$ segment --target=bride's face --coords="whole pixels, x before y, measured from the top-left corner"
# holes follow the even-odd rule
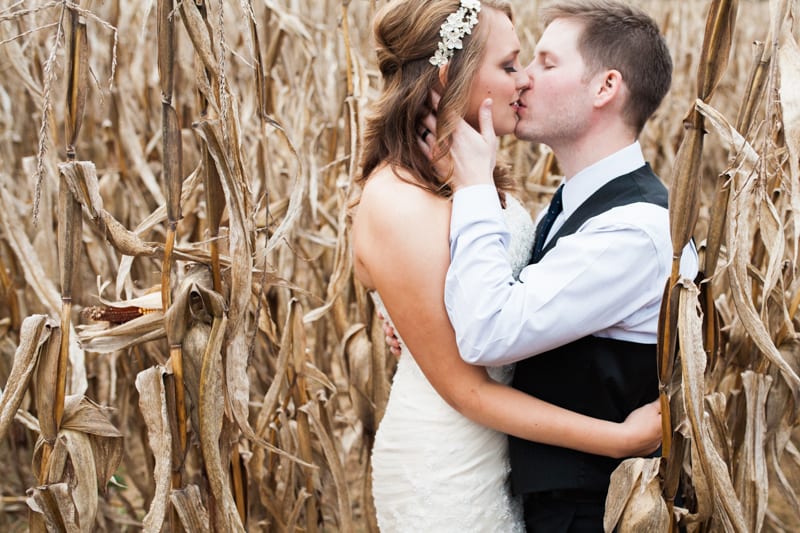
[[[495,132],[498,136],[514,132],[517,120],[517,106],[521,92],[528,87],[529,79],[523,69],[519,59],[520,44],[512,22],[505,14],[496,9],[486,8],[481,13],[481,19],[479,23],[486,26],[483,30],[488,32],[488,38],[486,43],[482,62],[471,85],[468,105],[465,120],[474,127],[478,128],[478,110],[481,103],[487,98],[493,98],[493,121]]]

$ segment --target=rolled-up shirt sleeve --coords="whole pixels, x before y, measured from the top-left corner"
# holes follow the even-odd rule
[[[514,284],[514,278],[507,251],[510,235],[504,220],[496,189],[490,185],[477,185],[461,189],[454,194],[450,233],[451,265],[447,273],[445,288],[445,303],[450,320],[454,327],[462,358],[469,363],[490,366],[503,364],[486,351],[481,341],[488,327],[494,322],[492,315],[500,307],[505,297],[504,292],[495,289]]]

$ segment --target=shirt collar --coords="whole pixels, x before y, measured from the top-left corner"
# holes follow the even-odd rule
[[[634,143],[585,168],[564,183],[564,188],[562,192],[563,210],[563,215],[567,217],[595,192],[610,181],[644,166],[645,162],[640,143],[636,140]]]

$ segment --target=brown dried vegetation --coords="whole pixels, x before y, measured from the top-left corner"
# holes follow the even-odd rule
[[[346,207],[355,190],[361,120],[379,84],[367,31],[376,2],[289,0],[97,2],[6,0],[0,6],[0,427],[0,526],[3,530],[116,531],[377,531],[370,498],[369,452],[386,400],[393,367],[371,301],[352,277]],[[693,236],[701,249],[702,280],[666,280],[660,361],[665,417],[665,458],[629,461],[614,475],[607,519],[625,531],[668,529],[681,522],[690,531],[789,531],[800,525],[800,453],[796,447],[800,354],[796,330],[800,283],[796,274],[800,216],[800,59],[793,22],[800,10],[796,2],[667,1],[641,3],[656,16],[669,40],[676,67],[672,91],[641,137],[646,156],[671,186],[674,248]],[[545,148],[505,139],[501,148],[521,175],[520,196],[536,211],[559,172]],[[523,47],[529,51],[540,30],[534,16],[539,2],[516,2]]]

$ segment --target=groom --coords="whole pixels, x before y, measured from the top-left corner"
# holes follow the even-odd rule
[[[669,89],[672,67],[669,51],[653,20],[636,8],[608,0],[568,0],[549,5],[541,13],[547,25],[527,69],[531,87],[520,97],[516,135],[521,139],[550,145],[565,176],[546,215],[540,217],[531,263],[515,282],[504,248],[509,238],[491,176],[495,143],[488,101],[482,110],[481,135],[463,126],[456,132],[452,154],[454,165],[450,263],[444,297],[464,360],[489,367],[517,361],[513,386],[536,397],[593,416],[621,422],[631,410],[657,397],[656,334],[662,291],[670,274],[672,255],[666,190],[643,157],[637,137]],[[609,476],[620,461],[510,437],[511,487],[523,497],[528,531],[563,532],[601,531]],[[681,274],[693,278],[697,271],[697,254],[690,244],[682,255]]]

